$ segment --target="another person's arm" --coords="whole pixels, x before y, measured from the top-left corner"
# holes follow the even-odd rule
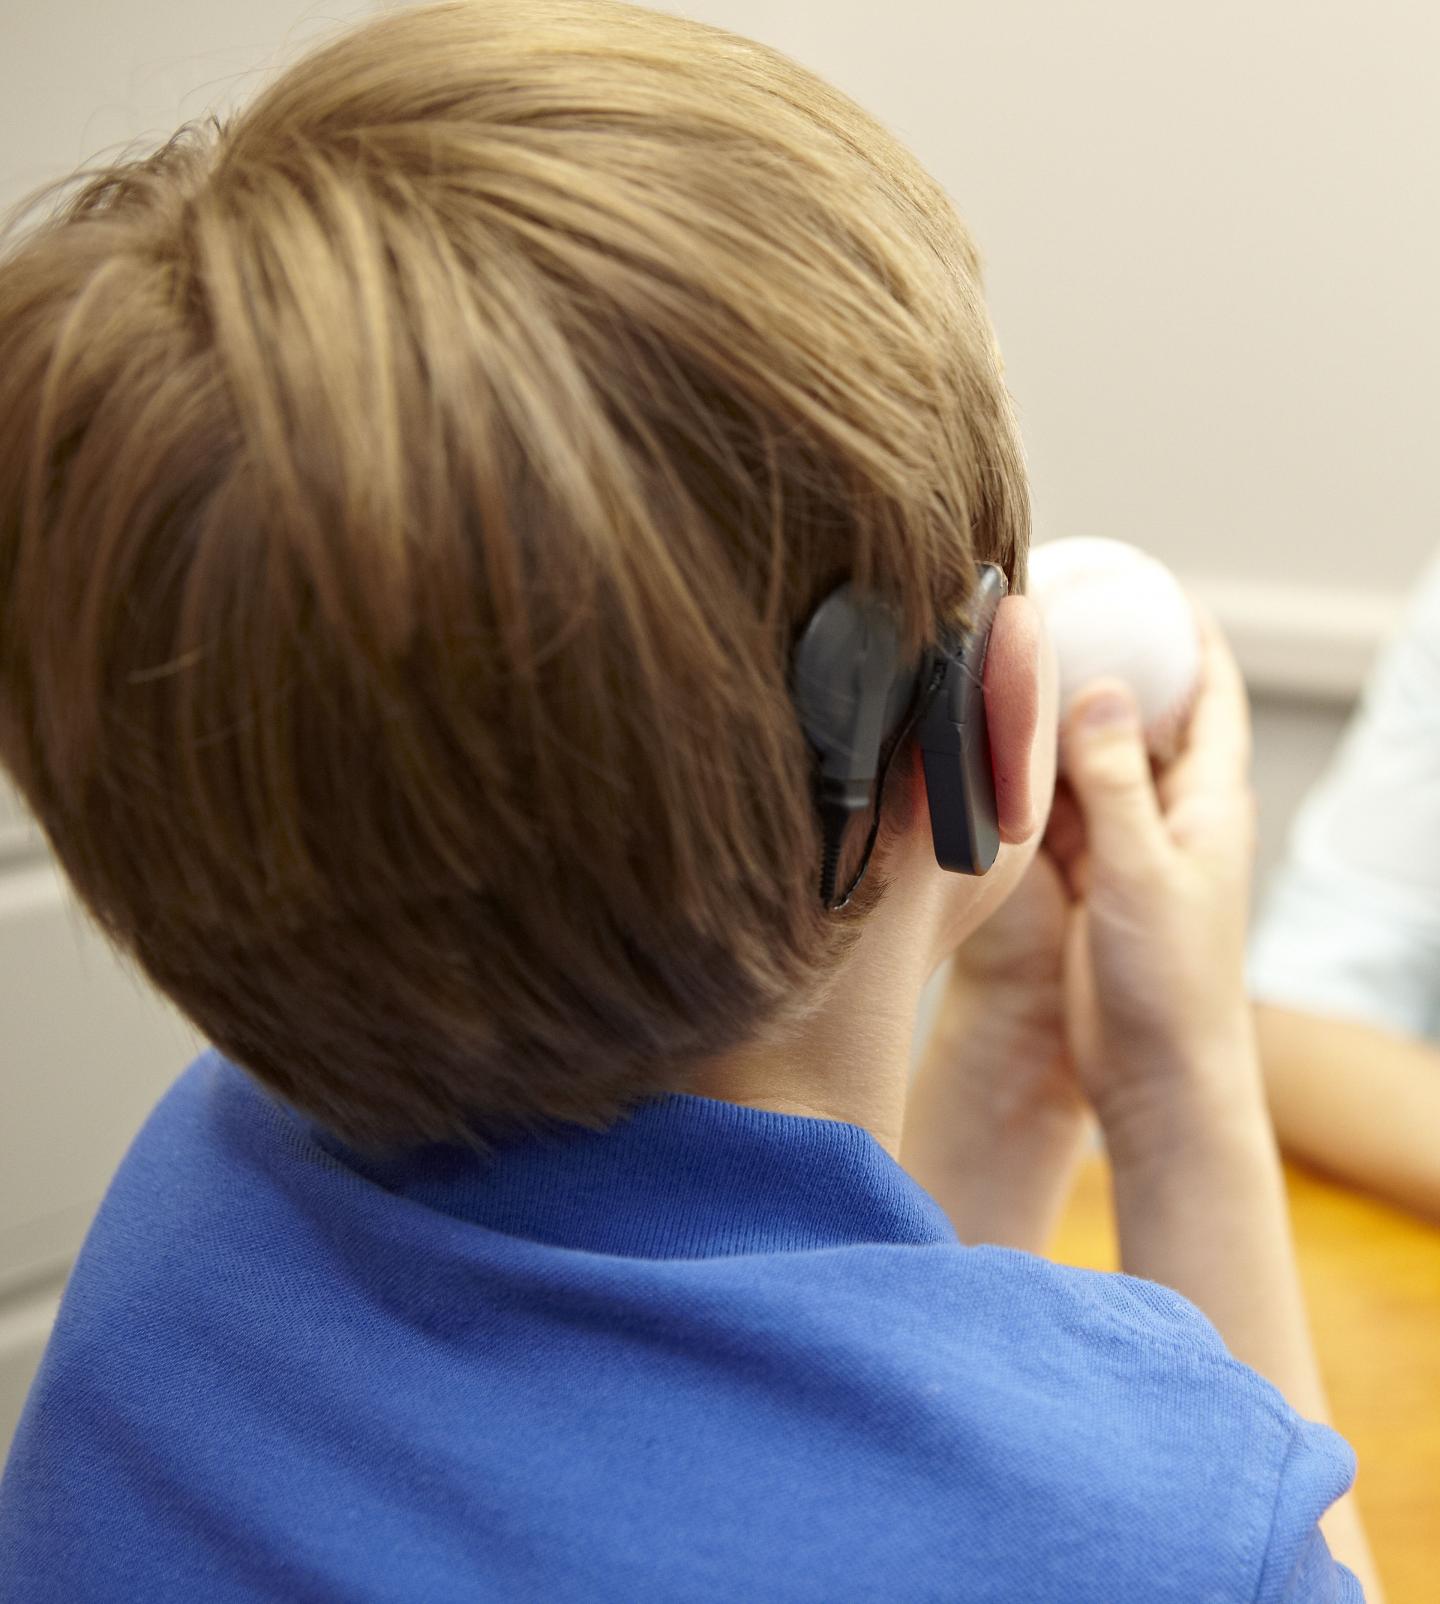
[[[1440,1014],[1440,566],[1437,561],[1419,586],[1402,630],[1381,655],[1357,712],[1324,776],[1308,795],[1292,827],[1287,849],[1252,933],[1249,974],[1271,1111],[1284,1150],[1344,1180],[1432,1217],[1440,1217]]]
[[[1248,714],[1238,669],[1216,630],[1207,628],[1206,681],[1184,755],[1154,785],[1132,697],[1119,685],[1087,691],[1065,720],[1065,749],[1075,796],[1066,868],[1084,910],[1073,928],[1067,973],[1067,1014],[1076,1073],[1099,1118],[1110,1156],[1122,1267],[1180,1291],[1210,1317],[1234,1355],[1271,1381],[1301,1415],[1325,1423],[1328,1412],[1296,1268],[1282,1173],[1269,1117],[1242,972],[1254,825],[1250,788]],[[1351,1494],[1332,1505],[1321,1523],[1333,1554],[1361,1580],[1371,1604],[1384,1597]],[[1107,705],[1116,716],[1106,724],[1095,717]]]
[[[1440,1222],[1440,1048],[1375,1025],[1265,1004],[1256,1009],[1258,1036],[1271,1115],[1286,1152],[1343,1181],[1374,1193]]]

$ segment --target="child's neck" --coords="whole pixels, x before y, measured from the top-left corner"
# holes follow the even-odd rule
[[[714,1060],[683,1088],[694,1093],[777,1112],[840,1120],[866,1128],[892,1156],[898,1159],[913,1057],[913,1041],[921,995],[933,965],[928,924],[881,905],[824,1001],[792,1029]]]

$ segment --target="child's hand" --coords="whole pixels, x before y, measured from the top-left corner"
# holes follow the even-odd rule
[[[1004,1000],[1007,1006],[1023,1008],[1047,1007],[1056,999],[1061,984],[1067,925],[1073,898],[1062,869],[1045,846],[1041,847],[1010,895],[957,950],[951,962],[952,986],[962,990],[970,986]]]
[[[1067,1037],[1077,1076],[1105,1129],[1113,1154],[1132,1133],[1155,1130],[1174,1100],[1247,1118],[1263,1108],[1243,975],[1247,915],[1255,832],[1255,807],[1249,781],[1250,731],[1246,694],[1236,662],[1213,621],[1204,619],[1204,681],[1181,756],[1153,777],[1133,698],[1119,681],[1091,687],[1070,708],[1061,732],[1070,790],[1058,798],[1048,837],[1073,895],[1080,899],[1067,941],[1065,986]]]
[[[900,1160],[945,1208],[961,1241],[996,1243],[1037,1252],[1044,1250],[1067,1193],[1090,1124],[1066,1046],[1062,975],[1065,934],[1071,914],[1070,897],[1057,864],[1042,849],[1010,896],[954,954],[934,1023],[909,1093]]]

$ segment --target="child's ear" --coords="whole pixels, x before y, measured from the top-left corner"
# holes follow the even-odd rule
[[[992,629],[984,670],[985,709],[995,787],[998,832],[1002,842],[1016,844],[1028,841],[1042,824],[1049,798],[1039,796],[1033,761],[1040,722],[1042,665],[1041,628],[1038,611],[1027,597],[1013,594],[1000,602]]]
[[[1035,762],[1042,712],[1046,643],[1037,610],[1026,596],[1007,596],[998,608],[987,651],[984,678],[986,717],[995,789],[998,833],[1002,842],[1017,844],[1028,841],[1045,822],[1053,789],[1053,751],[1048,765]],[[887,841],[920,826],[929,829],[922,751],[912,740],[895,753],[885,791],[885,813],[881,835]]]

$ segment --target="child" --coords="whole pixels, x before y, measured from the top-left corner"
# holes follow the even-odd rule
[[[1362,1596],[1316,1526],[1353,1477],[1353,1455],[1323,1419],[1239,975],[1249,832],[1243,692],[1218,639],[1190,748],[1153,792],[1130,705],[1102,685],[1065,725],[1078,816],[1037,856],[1055,771],[1054,673],[1022,587],[1030,524],[1023,465],[970,243],[935,183],[852,104],[770,50],[690,22],[594,0],[515,0],[394,12],[296,66],[234,123],[98,176],[0,265],[0,751],[94,916],[216,1044],[162,1099],[117,1173],[74,1270],[0,1488],[4,1601],[445,1600],[1332,1600]],[[1126,1267],[1185,1290],[1214,1320],[1151,1280],[1064,1270],[1029,1251],[1081,1141],[1090,1104],[1111,1146]],[[908,1100],[909,1041],[926,977],[1019,886],[967,959],[956,1011]],[[1326,1520],[1351,1567],[1368,1563],[1346,1500]],[[959,817],[972,873],[941,869]]]

